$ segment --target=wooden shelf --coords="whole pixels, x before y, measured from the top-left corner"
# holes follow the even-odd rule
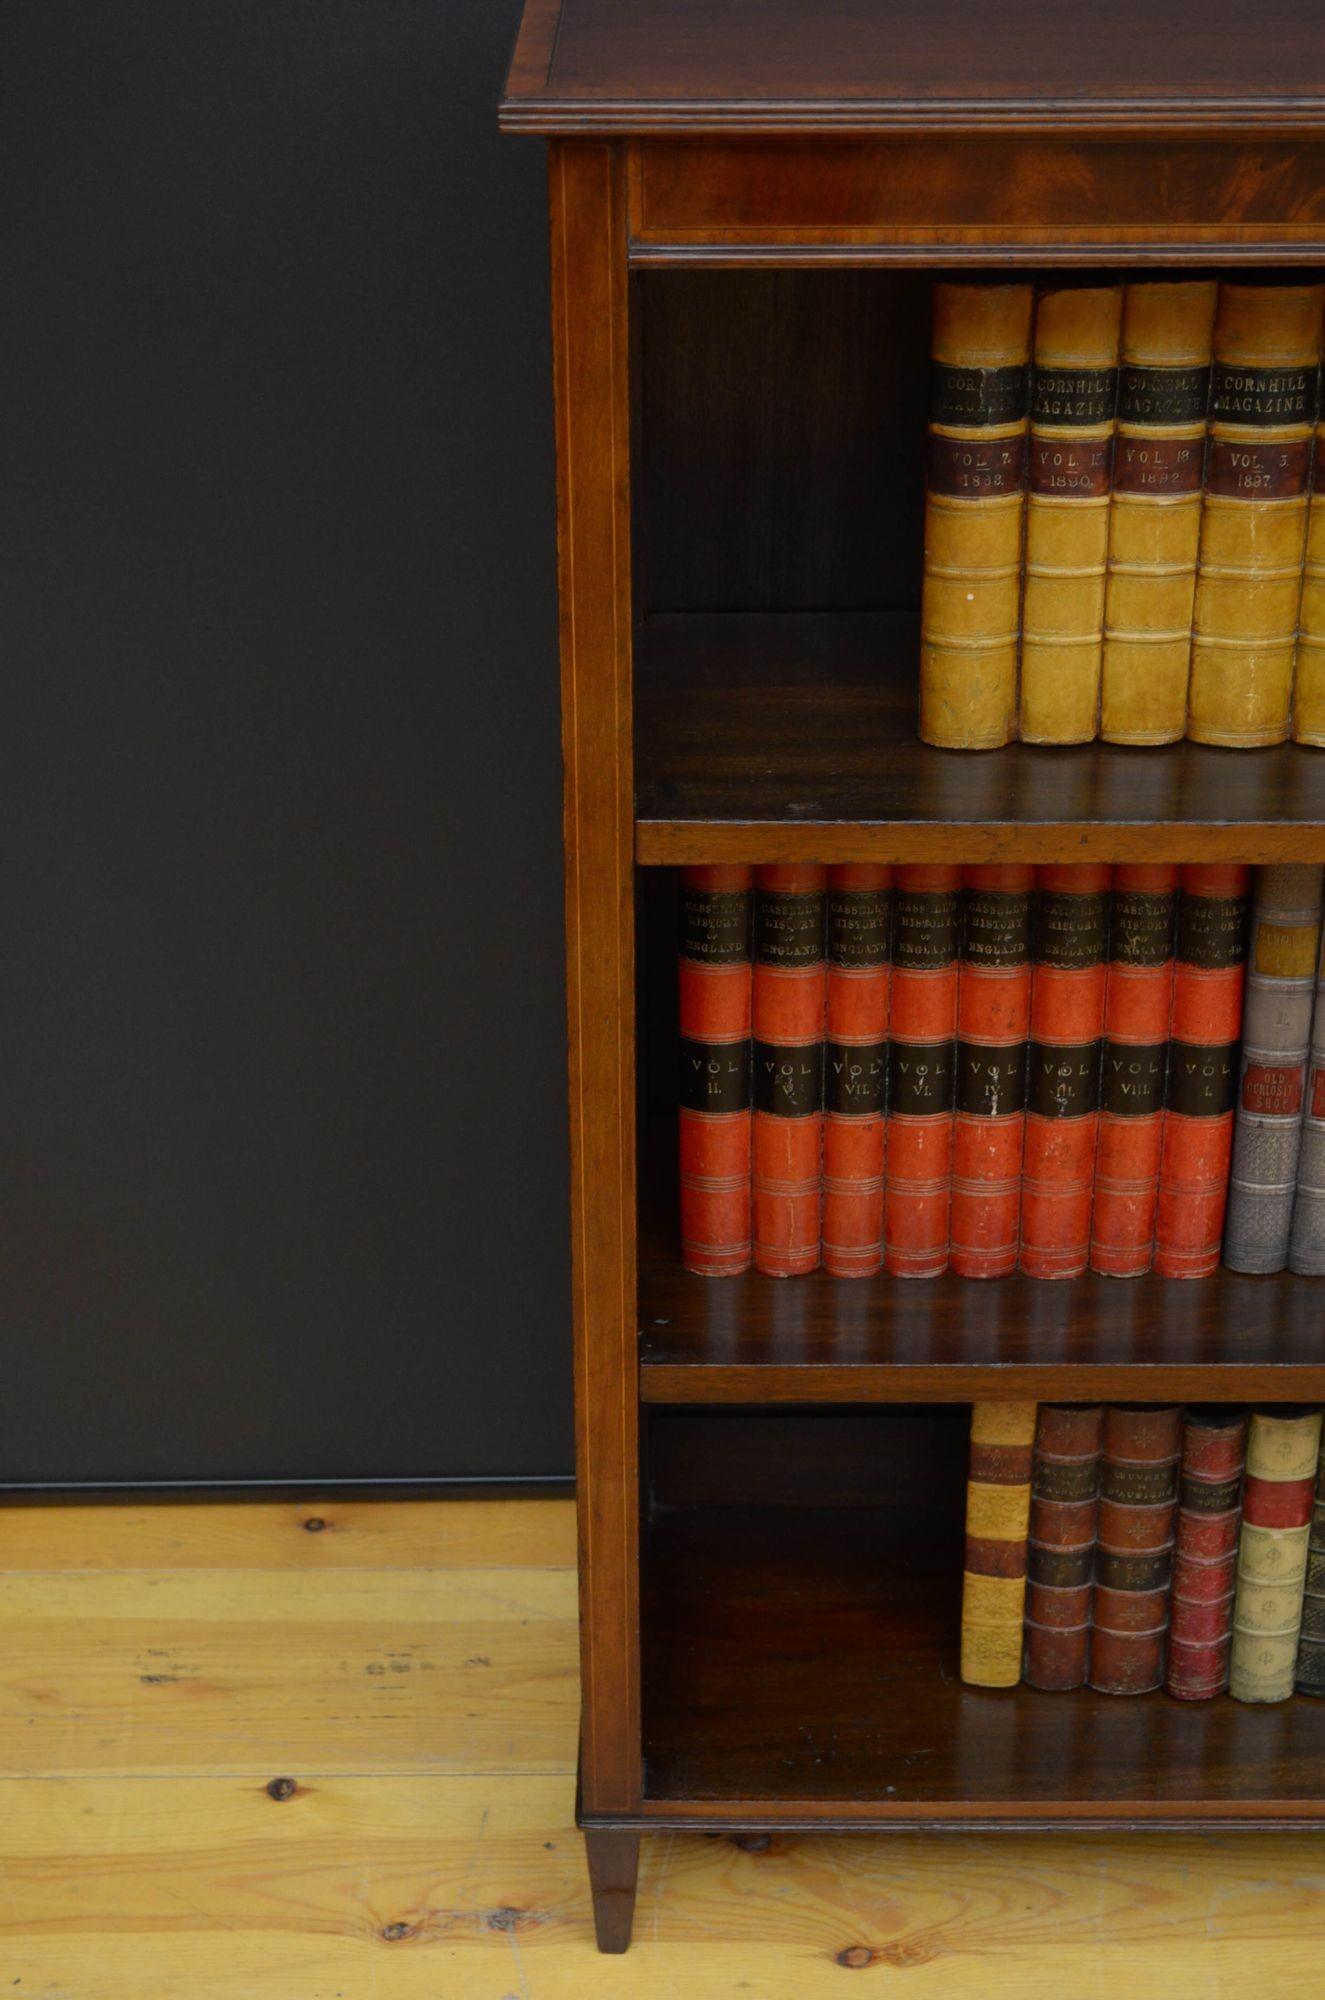
[[[944,752],[923,745],[915,734],[918,646],[914,619],[890,614],[722,613],[655,615],[636,634],[636,858],[640,863],[866,859],[905,860],[1224,859],[1248,862],[1325,860],[1325,752],[1293,745],[1236,753],[1187,743],[1145,750],[1097,744],[1061,750],[1019,745],[982,753]]]
[[[1325,1822],[1325,1703],[1304,1697],[1273,1707],[1247,1706],[1225,1697],[1189,1705],[1157,1693],[1135,1698],[967,1688],[958,1679],[961,1572],[960,1512],[935,1496],[934,1509],[697,1509],[659,1514],[648,1533],[643,1557],[645,1818],[669,1823],[813,1823],[1136,1824]]]
[[[979,1399],[1325,1402],[1325,1283],[1288,1274],[1253,1278],[1223,1270],[1206,1280],[1084,1278],[1058,1283],[1022,1278],[976,1281],[948,1275],[932,1280],[834,1279],[821,1272],[791,1279],[697,1277],[681,1268],[676,1245],[674,1128],[668,1120],[653,1131],[641,1187],[639,1250],[640,1395],[644,1403],[782,1405],[968,1401]]]

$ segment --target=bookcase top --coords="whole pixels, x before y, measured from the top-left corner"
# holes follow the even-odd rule
[[[1318,0],[1105,0],[774,0],[528,0],[501,110],[505,129],[561,134],[774,133],[1038,128],[1065,131],[1132,131],[1325,128],[1325,33]]]

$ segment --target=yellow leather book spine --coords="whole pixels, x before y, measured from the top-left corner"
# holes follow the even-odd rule
[[[1020,668],[1020,734],[1029,742],[1060,744],[1092,740],[1098,731],[1111,479],[1122,302],[1122,287],[1046,289],[1039,298],[1035,329]]]
[[[1124,300],[1109,536],[1099,735],[1109,742],[1142,745],[1176,741],[1185,735],[1193,608],[1201,515],[1205,435],[1217,286],[1213,281],[1128,284]]]
[[[1325,746],[1325,377],[1318,376],[1317,413],[1312,490],[1309,506],[1294,683],[1293,716],[1293,739],[1306,744]]]
[[[1029,1402],[979,1403],[972,1406],[961,1629],[960,1678],[973,1685],[994,1687],[1013,1686],[1021,1680],[1032,1464],[1037,1405]]]
[[[978,749],[1002,746],[1015,735],[1018,620],[1025,478],[1029,344],[1033,291],[1027,284],[937,284],[934,288],[933,363],[926,494],[920,685],[920,736],[929,743],[948,748]]]
[[[1284,740],[1288,735],[1299,608],[1324,287],[1222,284],[1217,313],[1190,680],[1188,736],[1203,743],[1247,749]]]

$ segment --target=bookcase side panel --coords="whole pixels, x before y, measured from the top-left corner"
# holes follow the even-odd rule
[[[549,187],[558,481],[558,529],[566,864],[566,905],[578,1501],[580,1545],[582,1702],[581,1797],[586,1814],[630,1810],[640,1798],[634,1051],[629,466],[629,361],[626,244],[620,149],[613,144],[568,141],[549,148]]]

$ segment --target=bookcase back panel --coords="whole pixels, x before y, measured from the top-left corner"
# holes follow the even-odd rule
[[[917,607],[919,602],[931,288],[928,276],[913,273],[765,271],[643,274],[637,281],[636,605],[639,612]]]
[[[925,250],[942,262],[965,249],[986,263],[1011,246],[1029,255],[1104,249],[1190,256],[1279,257],[1300,246],[1302,255],[1325,256],[1325,145],[1321,141],[1113,138],[1082,140],[991,133],[954,140],[930,136],[803,144],[694,142],[638,145],[632,156],[631,234],[636,257],[730,257],[778,247]]]
[[[938,1535],[959,1535],[964,1505],[969,1412],[965,1404],[948,1405],[896,1405],[873,1411],[825,1410],[790,1412],[651,1410],[646,1445],[646,1476],[651,1509],[709,1507],[862,1508],[924,1506]]]

